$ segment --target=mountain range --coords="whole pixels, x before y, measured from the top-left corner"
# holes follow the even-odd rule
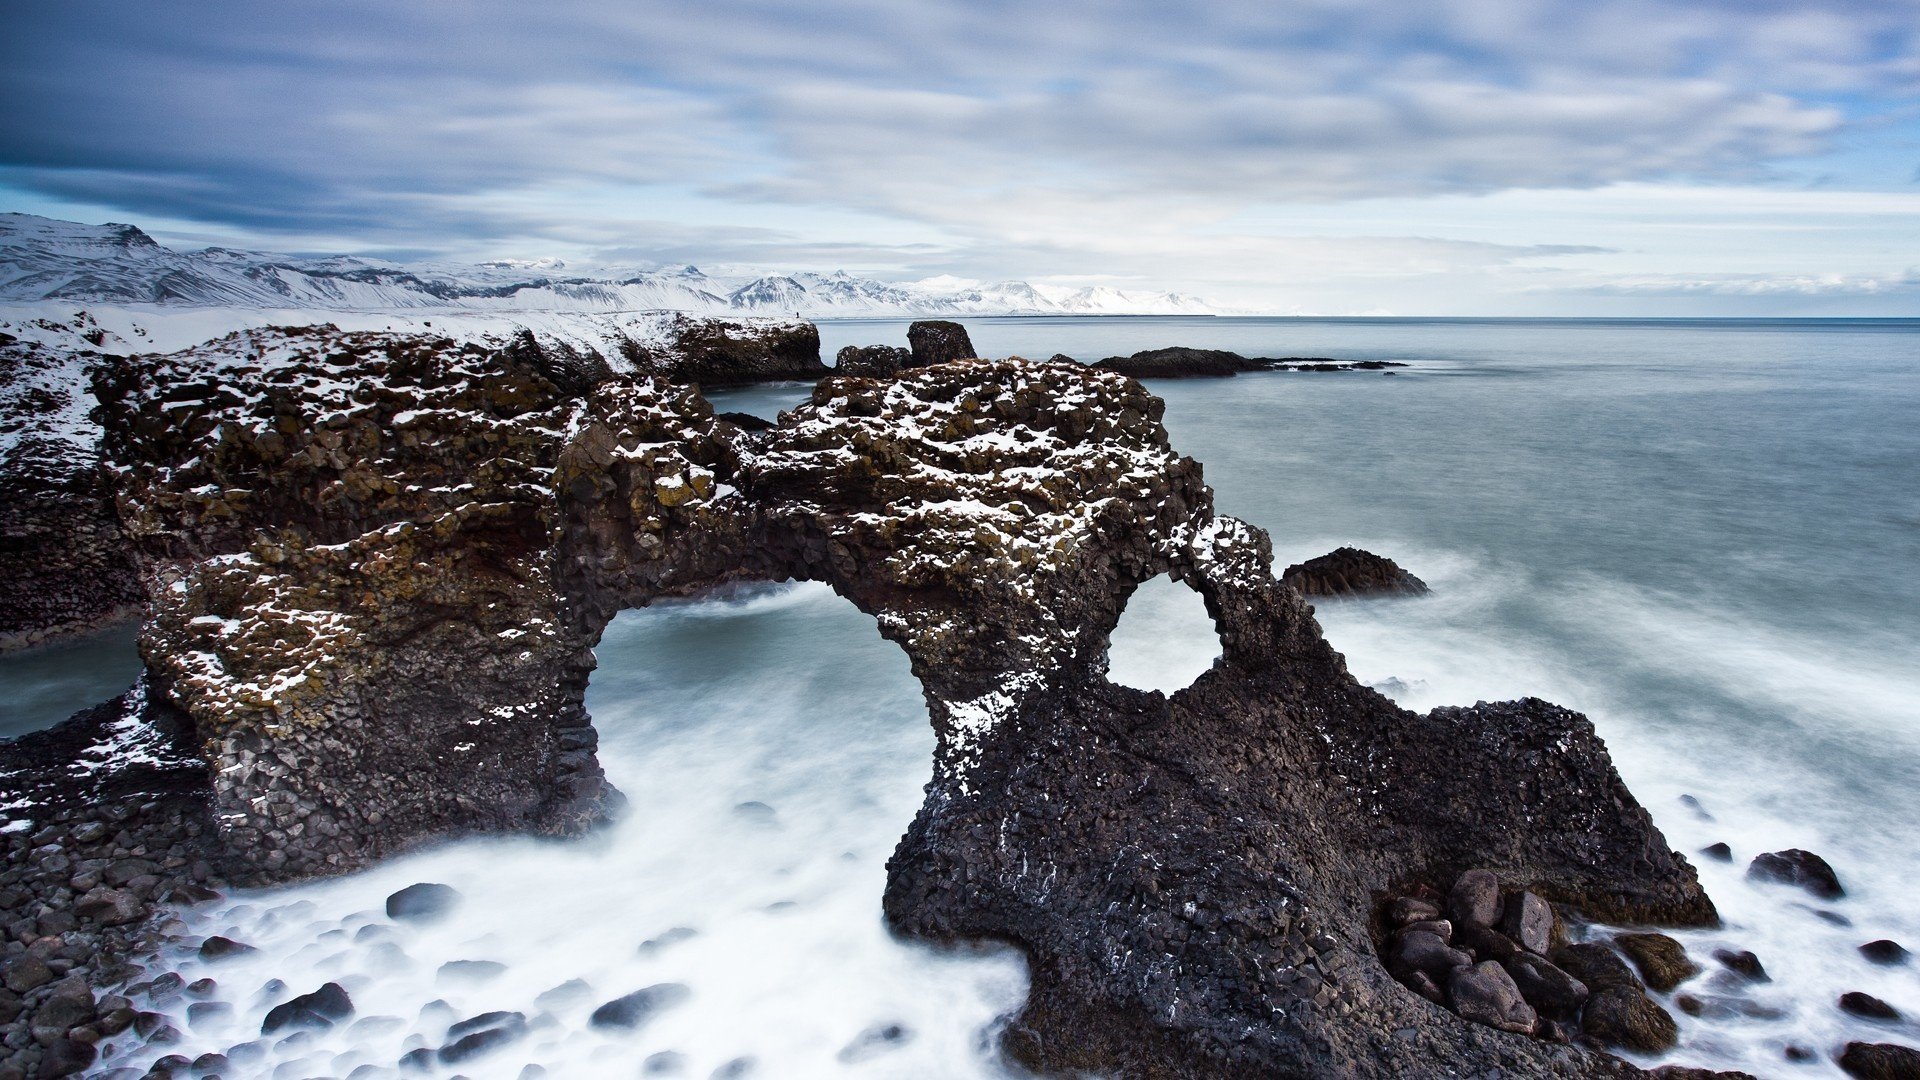
[[[983,315],[1205,315],[1226,313],[1203,299],[1169,292],[1135,292],[1104,287],[1070,288],[1017,281],[980,284],[945,277],[898,284],[839,272],[754,273],[706,272],[694,266],[573,272],[561,260],[497,260],[465,265],[395,266],[347,256],[306,257],[214,247],[182,252],[163,246],[134,225],[89,225],[18,213],[0,214],[0,301],[52,300],[218,307],[256,307],[351,311],[464,310],[607,311],[672,310],[713,314],[821,317]]]

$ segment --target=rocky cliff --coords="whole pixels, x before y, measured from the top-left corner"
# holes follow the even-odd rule
[[[1618,1060],[1470,1023],[1421,999],[1390,976],[1374,943],[1382,898],[1447,883],[1471,867],[1591,917],[1673,925],[1711,922],[1713,905],[1623,785],[1586,719],[1538,700],[1411,714],[1352,680],[1298,593],[1274,577],[1266,535],[1216,511],[1198,465],[1169,446],[1159,401],[1130,378],[1068,362],[957,360],[881,378],[830,377],[774,427],[752,432],[717,418],[697,392],[527,342],[494,350],[449,339],[315,329],[250,332],[174,356],[113,360],[97,381],[120,514],[155,600],[142,640],[151,686],[204,760],[222,861],[231,879],[265,882],[342,871],[434,838],[482,830],[578,831],[612,806],[582,702],[596,639],[618,610],[737,579],[821,579],[875,617],[921,680],[938,742],[927,799],[890,862],[884,910],[899,932],[939,942],[1012,941],[1029,956],[1032,997],[1005,1034],[1010,1053],[1037,1068],[1134,1076],[1408,1076],[1510,1070],[1529,1075],[1632,1075]],[[1169,573],[1201,593],[1224,645],[1214,669],[1171,698],[1107,680],[1107,641],[1135,588]]]

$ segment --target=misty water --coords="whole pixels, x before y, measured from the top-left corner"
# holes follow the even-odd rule
[[[1745,993],[1778,1018],[1680,1019],[1683,1045],[1662,1060],[1779,1075],[1840,1076],[1825,1056],[1847,1039],[1914,1043],[1919,1031],[1846,1017],[1833,1004],[1842,991],[1863,990],[1920,1016],[1920,982],[1912,969],[1869,966],[1854,947],[1886,936],[1920,948],[1920,662],[1920,321],[1591,322],[1428,320],[967,319],[982,353],[1090,358],[1179,343],[1252,354],[1407,361],[1397,373],[1268,373],[1221,380],[1155,382],[1176,448],[1202,461],[1221,509],[1271,531],[1280,567],[1348,543],[1389,555],[1433,585],[1431,598],[1319,604],[1320,622],[1355,674],[1410,708],[1537,695],[1591,715],[1628,783],[1679,851],[1728,842],[1733,863],[1692,856],[1726,925],[1680,935],[1698,960],[1718,947],[1755,950],[1774,979]],[[917,806],[933,743],[906,661],[854,608],[819,586],[779,586],[744,597],[628,611],[609,629],[589,696],[608,774],[632,799],[629,815],[607,833],[569,844],[507,839],[461,842],[337,881],[236,895],[184,915],[197,932],[230,934],[263,951],[206,969],[182,956],[183,975],[213,974],[217,1007],[188,1019],[189,995],[166,1004],[185,1038],[135,1058],[247,1046],[245,1075],[344,1075],[441,1041],[450,1022],[493,1009],[524,1011],[532,1027],[521,1042],[457,1071],[507,1078],[538,1062],[553,1076],[637,1075],[650,1066],[700,1078],[745,1057],[768,1077],[995,1075],[994,1026],[1024,995],[1023,964],[1011,954],[944,954],[889,939],[879,919],[886,857]],[[1114,652],[1126,682],[1176,687],[1218,650],[1179,587],[1137,596]],[[265,1008],[330,978],[349,986],[362,1019],[330,1034],[256,1045]],[[1835,903],[1742,877],[1755,853],[1804,846],[1832,861],[1849,894]],[[590,1030],[584,1016],[606,999],[661,982],[685,985],[684,998],[630,1035]],[[388,892],[421,880],[448,882],[465,896],[452,917],[430,926],[392,924],[379,909]],[[804,398],[805,386],[772,386],[714,395],[719,407],[771,414]],[[903,321],[823,323],[825,346],[904,342]],[[0,660],[0,701],[23,701],[34,653]],[[29,726],[89,703],[40,698]],[[1823,1060],[1789,1066],[1787,1043],[1814,1048]],[[592,989],[564,1000],[539,996],[574,979]]]

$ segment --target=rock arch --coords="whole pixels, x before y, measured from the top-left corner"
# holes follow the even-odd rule
[[[1169,447],[1158,401],[1131,379],[1065,362],[957,361],[882,379],[827,378],[773,429],[749,432],[718,420],[698,392],[639,377],[582,374],[533,346],[496,353],[439,339],[317,330],[253,331],[174,356],[120,362],[99,383],[124,528],[139,546],[154,605],[142,644],[156,691],[194,720],[235,876],[256,881],[337,872],[433,837],[489,828],[576,832],[610,799],[582,703],[594,641],[617,610],[743,578],[824,580],[905,649],[927,698],[938,744],[926,800],[890,862],[884,910],[898,931],[938,941],[1011,940],[1028,953],[1034,987],[1006,1042],[1028,1064],[1134,1075],[1404,1075],[1501,1062],[1538,1074],[1630,1075],[1626,1064],[1469,1025],[1411,996],[1374,959],[1368,928],[1375,899],[1387,889],[1481,865],[1599,917],[1686,924],[1715,917],[1692,872],[1625,789],[1586,719],[1536,700],[1412,715],[1351,679],[1299,595],[1273,576],[1267,536],[1215,511],[1198,465]],[[1132,585],[1169,572],[1199,591],[1220,633],[1223,661],[1173,700],[1109,683],[1103,653]]]

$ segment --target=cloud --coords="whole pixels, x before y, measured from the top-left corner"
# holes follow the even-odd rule
[[[1418,216],[1402,217],[1386,237],[1268,236],[1242,226],[1265,207],[1342,207],[1356,200],[1490,198],[1517,191],[1608,190],[1645,181],[1758,185],[1782,165],[1887,121],[1920,94],[1920,28],[1911,0],[1441,0],[1414,6],[1352,0],[1220,0],[1202,5],[1082,0],[1048,3],[840,0],[804,5],[762,0],[419,4],[267,5],[230,0],[181,5],[76,0],[15,11],[0,50],[0,183],[40,197],[309,244],[459,250],[555,247],[689,259],[832,259],[917,273],[1134,275],[1178,263],[1208,281],[1288,258],[1375,276],[1594,254],[1594,237],[1544,231],[1520,243],[1427,242]],[[1276,264],[1261,268],[1271,282],[1312,273]]]

